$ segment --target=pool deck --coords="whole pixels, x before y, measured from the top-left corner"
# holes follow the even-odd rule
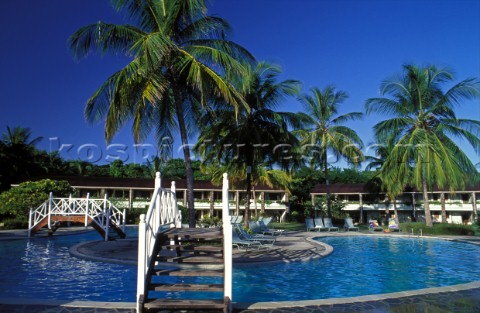
[[[280,312],[363,312],[367,313],[392,312],[480,312],[480,277],[478,281],[466,284],[451,286],[360,297],[299,301],[244,303],[234,303],[234,312],[250,313],[255,312],[267,313]],[[285,235],[279,236],[273,248],[260,251],[252,251],[246,252],[234,249],[234,266],[283,262],[292,262],[305,261],[322,257],[331,253],[331,248],[327,245],[322,245],[310,239],[319,236],[409,236],[409,234],[401,233],[343,232],[335,233],[321,232],[289,232]],[[36,313],[135,313],[135,303],[68,301],[50,301],[30,299],[0,299],[0,312],[25,313],[29,312]],[[108,242],[98,241],[84,243],[72,247],[70,251],[72,255],[86,259],[127,264],[136,264],[137,254],[137,240],[126,239]],[[26,231],[0,231],[0,241],[26,238]],[[454,236],[444,236],[440,237],[431,237],[465,242],[480,245],[480,237]]]

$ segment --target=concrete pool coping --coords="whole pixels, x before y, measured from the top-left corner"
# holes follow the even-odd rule
[[[266,310],[264,311],[286,308],[319,307],[330,307],[335,305],[368,302],[373,302],[392,299],[400,299],[409,297],[442,294],[476,289],[480,289],[480,281],[456,285],[406,291],[400,292],[370,295],[344,298],[334,298],[313,300],[291,301],[261,302],[252,303],[240,302],[232,302],[234,311],[240,312],[244,310]],[[27,307],[38,307],[43,306],[69,308],[80,308],[91,309],[99,309],[103,312],[109,312],[105,310],[127,310],[124,312],[135,312],[136,303],[132,302],[105,302],[89,301],[32,299],[20,298],[13,299],[5,298],[0,298],[0,305],[7,305],[16,306],[21,305]],[[23,312],[29,312],[28,309]]]
[[[354,232],[328,233],[324,232],[291,232],[278,242],[282,245],[277,249],[272,249],[266,262],[262,262],[259,254],[250,254],[246,257],[238,256],[237,264],[241,265],[264,264],[282,262],[295,262],[306,261],[330,254],[332,251],[330,246],[316,242],[312,238],[327,236],[381,236],[390,237],[394,236],[409,237],[413,236],[403,233],[397,234],[386,234]],[[381,294],[377,294],[344,298],[335,298],[312,300],[290,301],[260,302],[249,303],[245,302],[233,302],[234,311],[249,310],[272,310],[284,308],[295,308],[323,306],[329,307],[333,305],[381,301],[391,299],[401,299],[406,297],[432,295],[446,293],[452,293],[470,290],[480,290],[480,280],[467,283],[455,285]],[[135,302],[107,302],[85,301],[55,300],[29,299],[10,299],[0,298],[0,305],[21,305],[33,307],[38,306],[48,306],[80,308],[92,308],[104,310],[110,309],[115,310],[119,309],[123,312],[135,312]],[[468,236],[422,236],[427,239],[439,239],[480,245],[480,238]],[[78,254],[82,258],[93,259],[93,255],[87,256],[77,250],[83,245],[76,245],[72,255]],[[112,258],[105,258],[98,255],[96,261],[112,262]],[[288,236],[295,237],[288,245]],[[132,264],[131,260],[122,264]],[[9,239],[21,239],[16,236]],[[116,263],[123,263],[118,258]],[[117,253],[123,253],[120,249]]]

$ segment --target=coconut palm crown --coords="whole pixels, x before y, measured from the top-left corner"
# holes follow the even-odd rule
[[[334,86],[328,86],[321,90],[315,87],[311,89],[311,94],[305,94],[300,99],[304,106],[305,114],[307,118],[307,127],[296,132],[300,137],[306,154],[317,154],[318,158],[316,157],[305,155],[305,159],[314,167],[318,165],[323,169],[326,181],[327,191],[327,214],[331,217],[331,210],[329,189],[328,166],[328,153],[332,153],[337,159],[343,158],[350,164],[358,165],[365,159],[362,150],[363,146],[363,142],[356,132],[351,128],[343,124],[363,118],[363,113],[359,112],[353,112],[341,115],[338,114],[339,105],[345,101],[348,96],[346,92],[342,91],[336,91]]]
[[[231,29],[225,20],[207,15],[205,0],[112,0],[115,10],[126,12],[133,24],[120,25],[98,22],[81,28],[69,38],[69,44],[76,58],[86,56],[91,52],[104,52],[121,53],[133,59],[127,65],[110,76],[96,92],[88,99],[85,111],[86,119],[93,123],[105,120],[105,137],[108,142],[126,122],[133,121],[132,132],[136,142],[144,141],[153,132],[159,144],[166,137],[173,138],[173,132],[179,129],[185,158],[187,181],[187,201],[189,209],[189,227],[195,227],[195,215],[193,197],[193,172],[188,139],[195,125],[195,120],[201,111],[209,108],[210,99],[220,99],[236,109],[240,107],[247,109],[247,105],[228,79],[245,71],[241,61],[254,59],[245,49],[226,39],[226,35]]]
[[[445,69],[440,69],[432,65],[423,67],[412,65],[404,65],[402,76],[384,81],[381,85],[381,95],[386,97],[371,98],[366,101],[366,109],[367,113],[377,112],[392,117],[378,123],[374,127],[375,134],[379,142],[387,142],[388,138],[393,136],[397,140],[381,168],[381,175],[383,182],[391,182],[404,187],[409,184],[423,191],[426,225],[433,226],[428,203],[428,189],[436,186],[440,188],[449,187],[451,191],[464,187],[467,176],[476,172],[475,166],[454,140],[466,140],[474,149],[476,153],[480,153],[480,122],[472,119],[463,119],[457,118],[454,110],[463,100],[477,98],[480,94],[479,81],[473,78],[464,80],[444,92],[441,87],[453,81],[453,74]]]
[[[301,121],[296,113],[286,112],[277,112],[276,108],[285,97],[297,94],[300,86],[299,82],[295,80],[287,80],[276,82],[281,71],[278,66],[264,62],[260,62],[255,66],[250,67],[244,77],[236,83],[248,105],[250,110],[242,109],[235,111],[230,107],[220,107],[204,116],[203,123],[204,127],[200,135],[196,148],[202,155],[205,163],[214,162],[222,166],[229,172],[231,177],[236,176],[246,183],[245,215],[244,222],[248,227],[250,196],[252,181],[259,181],[262,166],[270,167],[274,164],[282,163],[283,159],[291,157],[284,155],[282,147],[293,147],[297,145],[297,139],[290,131],[290,127],[295,128],[301,126]]]

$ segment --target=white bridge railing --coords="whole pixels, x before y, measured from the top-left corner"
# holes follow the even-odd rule
[[[175,182],[172,182],[171,189],[165,189],[161,187],[160,173],[156,173],[155,189],[148,212],[140,216],[139,230],[138,257],[137,288],[137,312],[141,312],[141,299],[145,294],[147,274],[153,257],[155,243],[158,233],[176,227],[181,228],[181,213],[178,209],[177,205],[175,189]],[[224,297],[228,297],[231,304],[232,294],[232,226],[231,222],[228,197],[229,193],[229,186],[226,172],[223,177],[222,207],[223,221],[224,245]],[[231,312],[231,306],[228,311]]]
[[[109,226],[113,224],[118,227],[124,232],[125,230],[126,214],[125,210],[122,211],[117,208],[108,200],[107,195],[102,199],[91,199],[88,193],[86,198],[58,198],[54,198],[51,192],[49,198],[35,210],[31,209],[29,216],[29,238],[32,234],[32,229],[47,218],[48,218],[47,224],[49,229],[52,229],[52,217],[59,216],[84,216],[84,225],[88,225],[89,218],[104,230],[105,234],[105,240],[108,240]]]
[[[232,231],[233,231],[230,214],[229,203],[229,185],[227,173],[224,173],[223,176],[222,199],[222,214],[223,224],[224,246],[224,298],[228,297],[230,305],[228,312],[232,312],[231,304],[233,300],[232,297],[232,275],[233,271],[232,250]]]
[[[137,281],[137,312],[141,311],[139,306],[141,302],[140,299],[145,293],[147,273],[149,272],[152,259],[154,256],[154,250],[157,234],[162,231],[177,227],[181,228],[181,212],[178,208],[176,198],[175,182],[172,182],[171,189],[161,188],[161,184],[160,173],[157,171],[155,181],[155,188],[147,214],[140,215],[138,242],[138,258]]]

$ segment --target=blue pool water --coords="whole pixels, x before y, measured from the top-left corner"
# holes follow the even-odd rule
[[[233,297],[234,302],[304,300],[355,296],[450,285],[480,280],[480,247],[461,243],[419,238],[409,238],[363,236],[359,237],[325,237],[316,239],[334,246],[334,252],[326,258],[309,262],[234,268]],[[25,240],[0,241],[0,298],[29,298],[100,301],[135,301],[136,285],[136,267],[83,260],[70,256],[68,249],[76,243],[100,239],[95,231],[82,234]]]

